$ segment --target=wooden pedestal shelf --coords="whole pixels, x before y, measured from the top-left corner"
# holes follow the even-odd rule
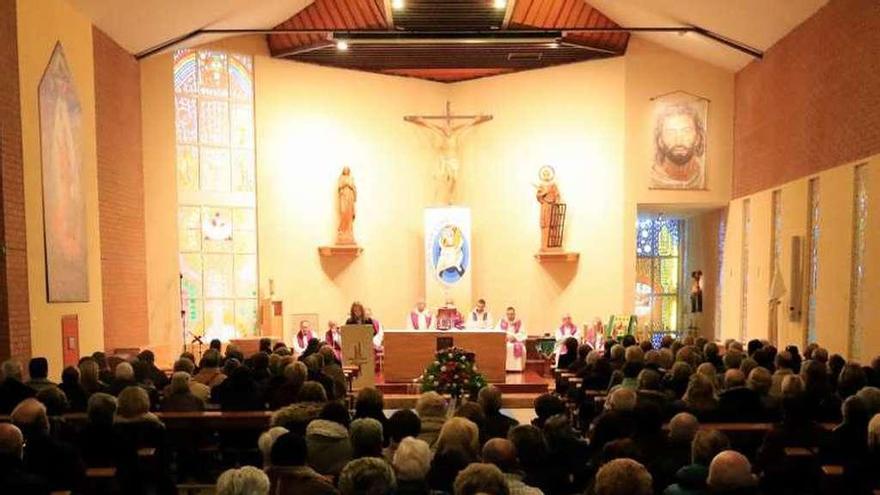
[[[535,254],[535,258],[541,263],[554,262],[577,262],[579,259],[579,252],[559,251],[543,251]]]
[[[321,257],[355,257],[361,254],[363,250],[363,248],[357,245],[353,244],[351,245],[341,245],[319,246],[318,250]]]

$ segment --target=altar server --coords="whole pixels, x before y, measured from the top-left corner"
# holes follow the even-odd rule
[[[429,330],[433,329],[433,320],[432,313],[427,308],[424,300],[419,300],[416,305],[416,306],[409,314],[407,318],[407,329],[412,330]]]
[[[308,346],[309,341],[315,338],[315,335],[308,320],[302,320],[299,325],[299,329],[294,337],[293,344],[293,348],[295,356],[299,356],[303,354]]]
[[[498,329],[507,333],[506,371],[524,371],[526,359],[526,354],[525,343],[527,336],[525,329],[520,319],[517,318],[516,311],[513,307],[507,307],[505,318],[502,318],[498,325]]]
[[[567,313],[563,315],[561,324],[557,329],[555,334],[556,344],[556,353],[555,366],[558,366],[560,356],[565,355],[567,351],[564,342],[569,338],[574,338],[580,342],[582,337],[580,330],[573,322],[570,314]]]
[[[325,342],[332,348],[337,359],[342,362],[341,333],[339,328],[335,321],[328,321],[328,329],[325,333]]]
[[[468,318],[467,327],[470,329],[491,329],[494,323],[491,315],[486,308],[486,303],[484,299],[479,299],[474,309],[470,313]]]

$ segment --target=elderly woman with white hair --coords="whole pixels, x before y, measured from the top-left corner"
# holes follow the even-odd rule
[[[432,453],[428,444],[422,440],[411,437],[406,437],[400,443],[394,455],[392,464],[396,474],[398,483],[397,495],[419,495],[429,493],[429,488],[426,479],[431,466]]]

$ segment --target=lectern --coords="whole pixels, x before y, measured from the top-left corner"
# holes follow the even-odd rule
[[[356,389],[375,386],[375,359],[373,345],[373,325],[346,325],[341,327],[341,341],[343,361],[344,366],[356,366],[359,371],[352,387]]]

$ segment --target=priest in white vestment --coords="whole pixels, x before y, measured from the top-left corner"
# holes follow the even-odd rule
[[[434,324],[432,312],[428,310],[424,300],[420,300],[409,314],[407,318],[407,330],[432,330]]]
[[[467,328],[473,330],[482,330],[491,329],[495,323],[486,307],[486,303],[484,299],[478,299],[476,306],[470,313],[466,325]]]
[[[314,338],[316,338],[308,320],[301,320],[299,329],[293,339],[293,348],[295,356],[299,356],[303,354],[308,346],[309,341]]]
[[[557,329],[555,334],[556,346],[556,355],[554,368],[558,366],[560,356],[565,355],[567,351],[563,343],[569,338],[575,338],[580,344],[581,340],[581,334],[580,330],[573,322],[570,314],[567,313],[563,315],[561,324]]]
[[[525,369],[526,355],[525,343],[527,336],[525,329],[520,319],[517,318],[516,312],[513,307],[508,307],[505,316],[498,324],[497,329],[507,333],[506,371],[512,371],[521,372]]]

